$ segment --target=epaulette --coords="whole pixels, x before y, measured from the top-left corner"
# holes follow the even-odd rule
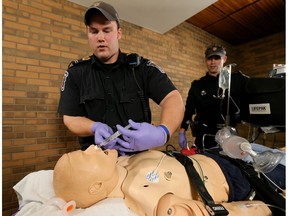
[[[68,64],[68,69],[80,63],[90,60],[92,56],[87,56],[85,57],[81,58],[83,59],[75,60],[71,61],[69,65]]]

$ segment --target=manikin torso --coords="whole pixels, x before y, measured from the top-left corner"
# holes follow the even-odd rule
[[[118,184],[113,192],[108,197],[113,197],[121,195],[124,199],[126,204],[131,210],[139,215],[156,215],[155,212],[160,198],[166,194],[170,193],[178,196],[184,199],[193,200],[200,200],[200,198],[195,191],[190,185],[189,179],[186,173],[184,166],[175,159],[159,151],[150,150],[130,157],[119,157],[117,164],[118,165],[117,169],[119,172],[119,179]],[[202,155],[195,155],[190,157],[192,157],[194,161],[194,166],[199,173],[205,180],[205,185],[216,202],[217,201],[227,201],[228,197],[228,186],[225,180],[225,178],[217,164],[213,160]]]

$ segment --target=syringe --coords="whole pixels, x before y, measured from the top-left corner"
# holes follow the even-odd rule
[[[99,146],[101,147],[107,145],[109,142],[118,137],[122,134],[121,133],[120,131],[116,131],[116,132],[107,138],[101,143],[97,146],[99,147]],[[126,126],[124,127],[127,129],[128,129],[132,126],[129,124]],[[97,144],[95,147],[96,149]]]

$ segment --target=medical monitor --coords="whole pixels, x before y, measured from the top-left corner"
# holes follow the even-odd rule
[[[240,112],[241,120],[258,126],[276,126],[285,127],[285,78],[249,78],[246,85],[245,91],[241,100],[240,108]]]

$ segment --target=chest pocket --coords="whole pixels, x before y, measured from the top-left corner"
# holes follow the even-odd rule
[[[198,111],[205,110],[209,109],[209,108],[213,109],[215,108],[215,104],[218,104],[220,100],[217,98],[218,92],[217,84],[212,83],[208,84],[201,80],[196,82],[195,83],[195,96],[196,102],[195,102],[198,109]]]
[[[80,106],[84,105],[87,117],[95,121],[103,121],[105,110],[105,94],[103,86],[100,75],[94,71],[95,72],[93,72],[90,67],[89,70],[84,71],[81,73],[84,73],[83,78],[80,89]]]
[[[81,96],[81,104],[83,104],[87,113],[87,117],[95,121],[104,121],[104,117],[106,105],[105,104],[104,94],[89,94]]]

